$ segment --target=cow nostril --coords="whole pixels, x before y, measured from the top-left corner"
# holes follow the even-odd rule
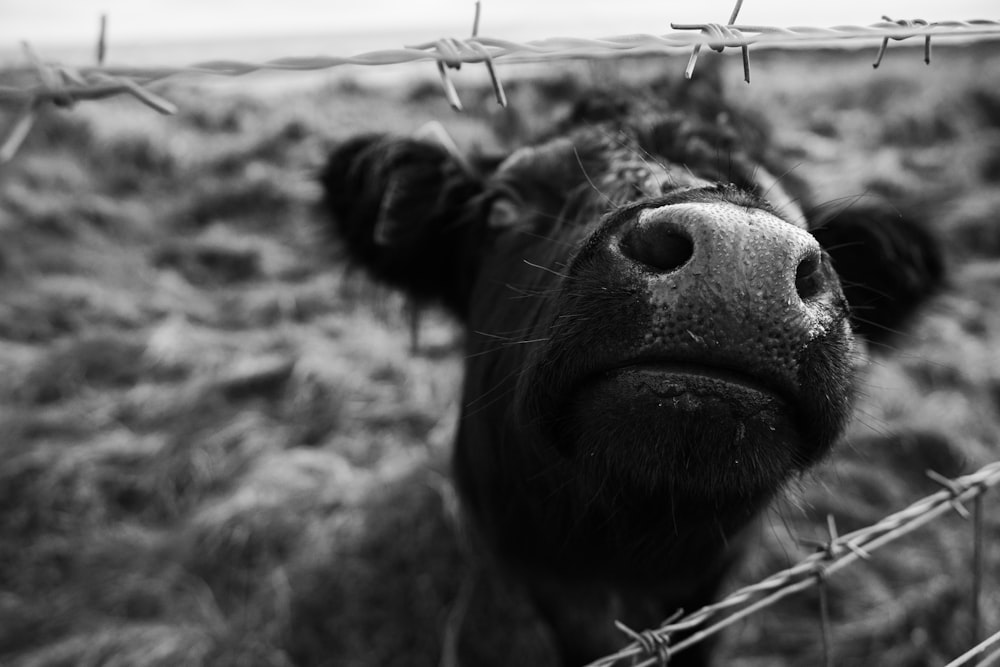
[[[797,293],[802,301],[816,296],[822,291],[823,285],[823,278],[821,267],[820,254],[816,252],[810,254],[801,260],[796,270],[795,283]]]
[[[676,270],[685,264],[693,254],[693,244],[689,237],[673,225],[665,224],[649,224],[635,227],[622,239],[621,248],[625,255],[641,263],[658,271],[665,272]]]

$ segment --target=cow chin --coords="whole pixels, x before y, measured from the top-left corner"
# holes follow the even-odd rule
[[[622,493],[632,496],[656,496],[667,490],[672,497],[719,504],[761,501],[803,465],[803,438],[797,425],[800,416],[793,403],[751,377],[731,371],[678,364],[632,364],[585,379],[565,402],[556,436],[562,452],[577,462],[594,484],[619,483]]]

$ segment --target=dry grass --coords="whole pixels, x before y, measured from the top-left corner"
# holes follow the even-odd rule
[[[498,120],[487,90],[462,92],[469,114],[456,117],[435,92],[370,90],[355,84],[254,95],[177,85],[170,95],[184,109],[177,119],[161,119],[123,100],[82,106],[71,114],[53,111],[39,126],[15,163],[0,174],[0,519],[0,663],[18,665],[434,665],[462,583],[471,581],[504,622],[488,623],[470,611],[465,651],[518,664],[548,664],[551,649],[516,594],[473,577],[448,514],[453,499],[444,475],[461,371],[461,334],[438,312],[424,316],[420,351],[411,354],[403,301],[349,270],[313,231],[313,171],[336,138],[373,128],[409,132],[428,120],[443,117],[462,145],[493,149],[543,122],[583,81],[609,79],[612,66],[571,65],[542,82],[508,83],[514,112]],[[819,537],[830,512],[844,531],[863,526],[935,489],[923,470],[958,475],[1000,455],[1000,276],[998,79],[1000,56],[982,47],[974,51],[940,50],[935,67],[925,71],[914,52],[895,51],[875,75],[863,55],[758,55],[752,88],[741,87],[737,62],[726,63],[736,99],[770,109],[779,145],[829,200],[876,192],[899,201],[916,199],[938,227],[953,261],[952,285],[890,354],[876,357],[857,416],[837,454],[789,494],[759,525],[753,556],[733,581],[734,587],[786,566],[805,553],[795,536]],[[969,646],[970,526],[957,519],[939,523],[830,582],[837,664],[938,665]],[[724,658],[737,665],[816,664],[819,660],[817,599],[806,594],[747,622],[725,638]],[[1000,627],[1000,541],[988,540],[986,627]],[[1000,534],[1000,513],[987,509],[988,535]],[[653,65],[625,63],[634,78]]]

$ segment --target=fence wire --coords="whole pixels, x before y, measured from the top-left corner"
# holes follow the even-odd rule
[[[401,48],[375,51],[349,56],[286,57],[262,62],[231,60],[213,60],[180,67],[83,67],[72,70],[86,78],[97,73],[113,77],[127,77],[137,83],[146,84],[180,74],[239,76],[258,71],[314,71],[348,65],[379,66],[430,60],[438,60],[449,66],[471,63],[482,63],[488,59],[512,62],[618,55],[644,54],[688,48],[699,45],[715,49],[760,45],[776,46],[829,44],[862,39],[901,40],[913,37],[929,37],[1000,38],[1000,20],[943,21],[931,23],[916,21],[885,21],[867,26],[793,27],[705,24],[672,24],[673,31],[664,35],[635,34],[597,39],[557,38],[520,42],[490,37],[446,38]],[[0,86],[0,102],[22,102],[36,98],[40,94],[72,93],[72,80],[64,82],[66,90],[46,91],[44,84],[27,88]],[[35,65],[7,70],[14,75],[30,74],[38,70]]]
[[[772,605],[783,598],[816,585],[823,586],[826,578],[861,559],[867,559],[874,550],[910,533],[948,512],[957,511],[963,516],[969,516],[963,504],[977,498],[1000,482],[1000,461],[995,461],[969,475],[952,480],[930,475],[945,488],[868,527],[840,536],[831,522],[831,539],[819,550],[788,569],[776,573],[759,582],[737,590],[718,602],[666,623],[659,628],[631,634],[639,638],[618,652],[591,663],[588,667],[610,667],[620,660],[631,659],[633,667],[651,667],[664,663],[658,653],[668,646],[670,655],[678,653],[752,614]],[[672,644],[671,637],[681,632],[691,633],[682,640]],[[977,521],[977,533],[982,530]],[[989,640],[982,646],[992,646]]]
[[[430,60],[436,61],[446,96],[453,107],[461,110],[461,103],[447,72],[465,63],[485,63],[499,104],[506,106],[506,97],[493,65],[494,61],[514,62],[647,54],[694,48],[685,74],[690,77],[700,48],[705,46],[721,52],[728,47],[742,48],[746,81],[750,82],[749,46],[758,45],[834,44],[849,40],[882,39],[876,68],[890,40],[924,37],[926,58],[929,63],[931,38],[958,37],[969,39],[1000,39],[1000,20],[943,21],[930,23],[923,20],[886,20],[869,26],[785,27],[732,24],[743,0],[739,1],[729,25],[713,23],[683,25],[671,24],[672,32],[662,35],[636,34],[600,39],[558,38],[522,42],[478,36],[478,3],[472,38],[465,39],[447,38],[403,48],[368,52],[353,56],[286,57],[264,62],[213,60],[182,67],[133,67],[111,66],[74,67],[43,61],[27,43],[23,44],[28,65],[6,69],[0,89],[0,105],[18,105],[21,110],[0,145],[0,164],[12,158],[30,131],[40,106],[51,103],[65,108],[80,101],[97,100],[119,95],[129,95],[162,114],[176,113],[176,106],[147,89],[148,85],[176,75],[211,75],[235,77],[261,71],[282,72],[322,70],[346,65],[380,66]],[[99,63],[104,60],[106,24],[103,17],[97,51]]]
[[[985,667],[988,665],[995,665],[1000,659],[1000,631],[999,631],[954,660],[948,663],[945,667],[963,667],[973,664],[972,660],[978,660],[974,665]],[[986,652],[991,649],[996,649],[987,655]]]

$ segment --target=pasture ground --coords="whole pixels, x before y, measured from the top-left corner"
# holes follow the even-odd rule
[[[449,519],[454,501],[447,479],[447,452],[455,420],[462,359],[461,332],[439,311],[425,311],[414,352],[405,302],[347,267],[337,249],[316,232],[314,173],[336,140],[364,130],[411,131],[440,118],[463,147],[501,150],[565,109],[571,97],[589,85],[641,85],[644,76],[683,70],[683,59],[548,64],[523,81],[507,78],[512,111],[496,110],[481,70],[469,66],[457,80],[467,113],[452,113],[433,81],[385,88],[365,85],[364,71],[308,86],[216,85],[210,80],[177,80],[163,92],[183,110],[165,119],[125,99],[83,104],[73,111],[48,110],[15,161],[0,172],[0,664],[27,667],[147,665],[436,665],[459,620],[467,628],[464,651],[545,665],[550,649],[511,591],[502,591],[505,621],[486,625],[454,604],[472,571]],[[993,47],[938,49],[933,67],[924,67],[917,50],[892,46],[880,71],[871,71],[872,53],[755,53],[753,86],[744,86],[736,59],[725,59],[723,76],[734,101],[759,108],[775,123],[775,143],[827,201],[873,194],[913,207],[933,223],[950,257],[950,285],[891,350],[876,350],[856,419],[834,457],[793,487],[754,531],[752,556],[734,577],[732,588],[764,577],[810,552],[796,538],[823,538],[826,514],[834,514],[841,532],[857,529],[938,489],[924,470],[955,477],[1000,456],[1000,51]],[[830,609],[836,665],[940,665],[970,647],[971,525],[951,515],[830,580]],[[735,627],[721,642],[722,664],[756,666],[820,664],[818,597],[815,591],[789,600]],[[1000,630],[1000,497],[987,496],[985,629]]]

